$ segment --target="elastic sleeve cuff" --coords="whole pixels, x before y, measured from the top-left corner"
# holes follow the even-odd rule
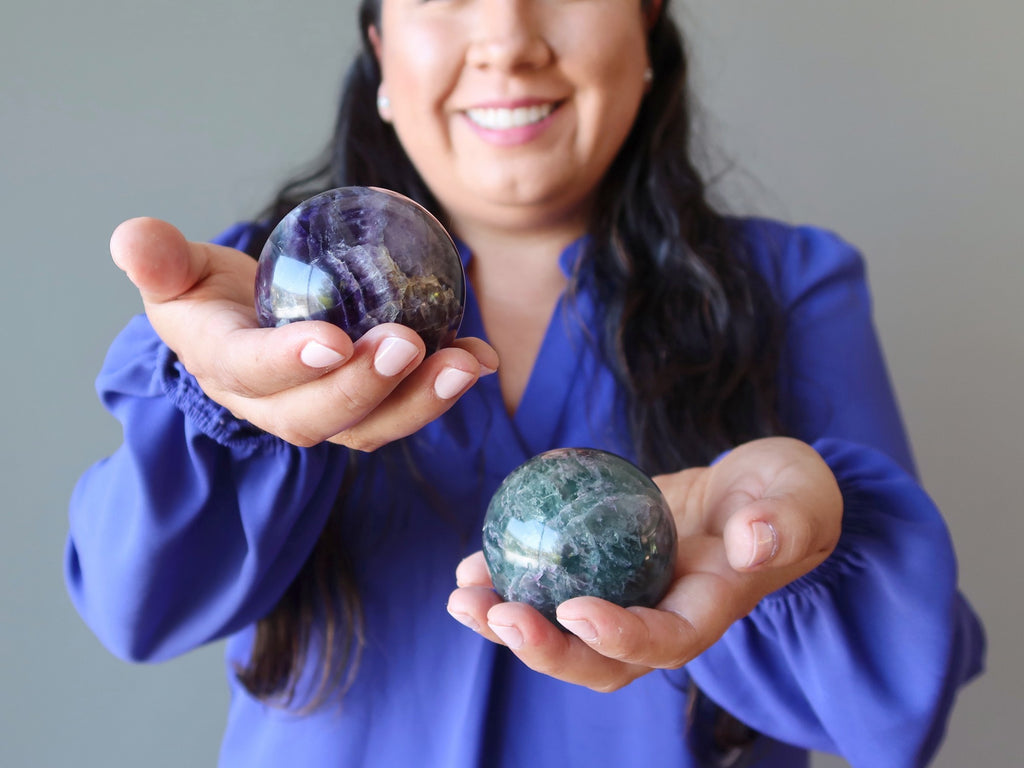
[[[209,398],[192,375],[186,370],[172,350],[161,343],[157,355],[157,375],[164,392],[172,404],[182,411],[195,428],[219,444],[229,448],[244,457],[262,449],[276,446],[280,440],[245,420],[236,418],[230,411]]]
[[[897,543],[890,540],[893,536],[891,524],[886,521],[887,516],[901,517],[891,504],[880,503],[878,490],[883,487],[894,488],[903,493],[918,491],[923,496],[915,479],[893,459],[876,450],[834,439],[821,439],[812,445],[834,472],[843,500],[843,512],[840,537],[833,552],[813,570],[763,599],[760,603],[770,609],[776,607],[778,602],[798,598],[811,598],[833,589],[841,580],[862,572],[869,567],[870,558],[868,554],[882,548],[898,549]],[[941,528],[943,541],[951,548],[942,520],[927,499],[922,497],[906,517],[922,515],[921,524]]]
[[[864,570],[867,566],[867,560],[859,544],[870,533],[872,518],[877,525],[877,519],[869,508],[860,503],[858,499],[843,492],[844,506],[840,537],[835,549],[824,561],[811,571],[762,599],[761,603],[773,608],[775,604],[797,598],[814,598],[829,590],[841,580]]]

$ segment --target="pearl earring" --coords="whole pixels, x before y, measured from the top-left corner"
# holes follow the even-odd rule
[[[653,81],[654,77],[654,73],[652,67],[648,66],[644,71],[643,76],[643,80],[644,84],[649,86]]]
[[[378,111],[385,111],[390,109],[391,104],[390,100],[386,95],[382,94],[378,94],[376,103]]]

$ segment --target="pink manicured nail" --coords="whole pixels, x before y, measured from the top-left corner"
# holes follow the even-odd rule
[[[575,635],[586,642],[593,642],[597,640],[598,636],[596,630],[591,622],[587,620],[580,620],[564,619],[556,617],[559,623]]]
[[[442,370],[435,379],[434,386],[434,390],[437,397],[444,400],[452,398],[459,394],[470,384],[473,379],[473,375],[464,371],[454,368],[449,367]]]
[[[300,353],[300,358],[303,363],[309,367],[318,369],[325,368],[335,365],[341,362],[345,359],[343,355],[332,349],[315,341],[309,341],[302,349]]]
[[[374,358],[374,367],[379,374],[386,377],[392,377],[402,372],[418,355],[418,349],[410,342],[398,337],[392,337],[383,341],[378,348]]]
[[[490,623],[487,625],[509,648],[514,650],[522,647],[524,640],[522,634],[516,627],[507,625],[501,625]]]
[[[450,615],[460,623],[473,630],[479,632],[480,628],[479,624],[470,615],[460,612],[454,612],[449,610]]]
[[[753,567],[769,561],[777,554],[779,544],[776,530],[772,524],[762,521],[756,521],[751,524],[751,529],[753,536],[753,542],[748,567]]]

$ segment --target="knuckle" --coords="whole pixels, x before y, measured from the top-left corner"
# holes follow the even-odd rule
[[[182,363],[188,372],[193,375],[204,390],[208,388],[230,393],[243,398],[252,398],[256,396],[256,392],[252,386],[246,382],[228,356],[218,356],[209,361],[204,362],[194,357],[189,357],[187,361],[182,358]]]
[[[349,413],[358,414],[366,414],[378,404],[376,393],[359,387],[345,385],[336,387],[335,393],[340,402],[342,408]]]
[[[587,686],[590,690],[599,693],[612,693],[621,689],[625,686],[626,682],[623,680],[617,678],[615,679],[610,679],[591,684]]]
[[[268,432],[278,437],[284,441],[296,447],[304,448],[313,447],[318,441],[303,433],[287,426],[281,425],[277,425],[272,423],[263,428]]]
[[[658,647],[654,640],[651,625],[635,612],[631,620],[617,626],[615,631],[602,634],[601,649],[602,654],[619,661],[647,666],[655,666],[650,661],[658,656]],[[657,616],[652,611],[649,616]]]
[[[299,426],[280,409],[270,408],[264,410],[250,421],[264,431],[275,436],[292,445],[302,448],[308,448],[322,442],[323,438],[310,433]]]
[[[617,636],[611,639],[603,639],[601,645],[602,654],[617,660],[642,663],[649,651],[649,633],[645,632],[640,636],[635,634],[628,635],[620,628]]]
[[[194,355],[186,351],[179,348],[172,348],[173,352],[178,364],[189,374],[195,378],[200,385],[205,389],[215,383],[215,378],[208,369],[208,366],[202,364],[200,360]]]
[[[841,515],[830,519],[825,527],[825,531],[823,537],[825,541],[825,547],[829,553],[838,546],[842,532],[842,520]]]
[[[571,679],[574,675],[574,670],[571,665],[564,659],[558,656],[545,656],[528,661],[524,657],[524,662],[535,671],[557,679]]]
[[[336,434],[330,441],[360,452],[370,453],[382,447],[383,443],[378,439],[374,439],[369,436],[364,434],[362,430],[354,429],[348,429]]]
[[[654,666],[661,669],[667,669],[671,670],[681,668],[695,657],[692,653],[687,652],[683,649],[674,649],[674,654],[670,655]]]
[[[309,448],[319,444],[322,440],[298,433],[291,433],[283,439],[299,448]]]
[[[663,647],[663,652],[657,662],[651,665],[664,669],[678,669],[693,659],[702,647],[700,634],[691,621],[681,614],[674,612],[670,612],[673,638]]]

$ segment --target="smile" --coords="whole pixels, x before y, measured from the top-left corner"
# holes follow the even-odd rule
[[[541,121],[551,114],[555,107],[554,103],[513,108],[479,108],[467,110],[466,114],[473,123],[488,130],[504,130],[532,125]]]

